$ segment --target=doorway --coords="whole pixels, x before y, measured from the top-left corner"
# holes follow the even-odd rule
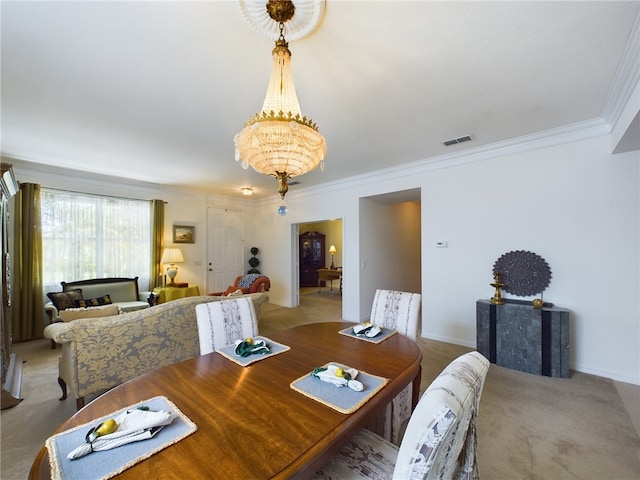
[[[385,289],[421,293],[422,255],[421,188],[407,190],[360,198],[359,207],[359,266],[360,270],[359,289],[359,304],[360,320],[368,319],[376,289]]]
[[[328,269],[333,264],[336,270],[342,269],[343,247],[343,232],[342,219],[335,219],[297,224],[297,238],[295,243],[298,247],[297,255],[298,259],[297,263],[296,282],[298,289],[298,306],[302,301],[303,295],[318,295],[322,296],[333,295],[341,302],[341,293],[337,283],[333,282],[333,289],[323,288],[319,291],[317,269]]]

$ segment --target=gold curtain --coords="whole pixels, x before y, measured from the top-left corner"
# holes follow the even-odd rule
[[[40,184],[22,183],[20,189],[15,198],[14,227],[13,290],[13,322],[12,329],[14,342],[34,339],[43,338],[44,320],[42,249],[41,221],[40,212]]]
[[[155,199],[151,201],[152,229],[151,267],[150,286],[151,291],[156,287],[161,287],[162,285],[161,277],[162,273],[160,264],[164,242],[164,201]]]

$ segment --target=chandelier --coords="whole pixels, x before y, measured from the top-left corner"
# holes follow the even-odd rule
[[[235,161],[241,161],[242,167],[246,169],[250,165],[257,171],[277,178],[278,190],[283,200],[288,190],[288,179],[307,173],[320,165],[323,171],[326,146],[324,137],[319,133],[317,125],[310,119],[302,115],[296,93],[291,68],[291,54],[284,36],[285,23],[293,18],[295,7],[291,0],[269,0],[266,6],[267,13],[271,19],[278,23],[279,35],[272,53],[273,60],[271,75],[262,109],[245,123],[244,127],[235,137]]]

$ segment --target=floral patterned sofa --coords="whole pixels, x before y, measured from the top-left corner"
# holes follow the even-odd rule
[[[108,304],[117,306],[119,312],[128,312],[148,308],[153,302],[153,296],[150,291],[140,292],[138,286],[138,277],[130,278],[112,277],[108,278],[89,279],[71,282],[61,282],[62,292],[47,292],[50,301],[45,304],[46,321],[45,326],[56,322],[67,321],[65,314],[70,314],[71,310],[81,309],[85,311],[88,306],[96,316],[106,316],[98,313],[96,306]],[[52,340],[51,345],[54,350],[57,344]]]
[[[78,409],[84,406],[85,396],[97,394],[159,367],[179,362],[199,355],[199,340],[195,305],[202,303],[224,300],[226,297],[196,296],[180,299],[141,310],[100,318],[85,318],[66,323],[53,323],[45,328],[45,337],[62,345],[62,354],[59,361],[59,381],[63,394],[61,401],[67,397],[67,385],[75,397]],[[248,294],[252,298],[258,320],[263,306],[270,299],[266,293]]]

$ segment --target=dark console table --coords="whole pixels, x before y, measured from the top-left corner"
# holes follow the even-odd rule
[[[477,350],[497,365],[529,373],[546,376],[569,378],[569,310],[548,305],[538,309],[533,308],[531,302],[508,300],[502,305],[491,304],[489,300],[478,300],[476,304],[477,322]]]

